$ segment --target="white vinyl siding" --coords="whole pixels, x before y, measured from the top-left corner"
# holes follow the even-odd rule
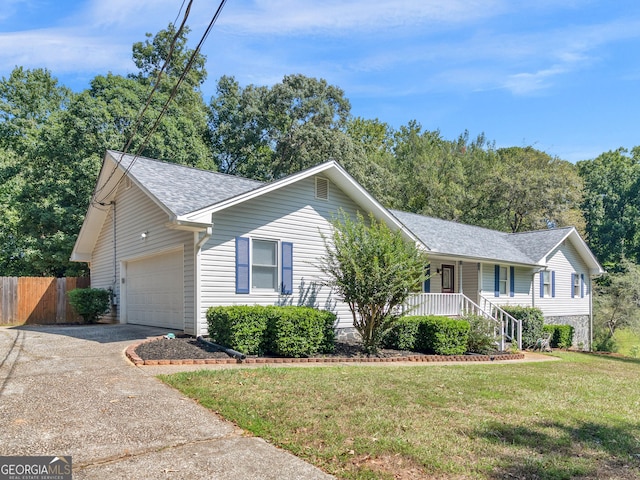
[[[210,306],[227,305],[279,304],[294,305],[307,305],[329,310],[339,315],[339,327],[352,327],[352,317],[347,305],[340,302],[328,287],[321,285],[322,272],[318,269],[318,261],[326,252],[321,233],[330,239],[331,233],[330,221],[341,208],[355,217],[357,205],[335,185],[330,183],[329,188],[331,193],[328,200],[315,199],[315,176],[293,184],[284,189],[274,191],[213,214],[213,235],[201,249],[201,287],[202,297],[200,317],[201,332],[206,332],[206,311]],[[235,294],[235,237],[248,237],[254,239],[268,239],[293,243],[293,291],[291,295],[282,295],[276,290],[264,290],[252,289],[249,294]]]
[[[116,275],[115,290],[118,300],[118,314],[121,321],[125,320],[121,296],[122,278],[121,266],[130,261],[134,261],[179,248],[183,249],[183,265],[184,289],[182,314],[185,333],[195,334],[194,323],[194,233],[166,228],[169,217],[163,210],[135,185],[126,189],[123,181],[115,197],[116,207]],[[113,230],[113,206],[102,227],[91,260],[91,277],[92,287],[101,288],[114,287]],[[148,232],[145,239],[140,238],[143,232]]]
[[[539,274],[537,274],[534,282],[535,296],[535,306],[540,308],[546,317],[558,316],[589,315],[589,296],[591,292],[588,270],[575,248],[570,241],[566,241],[548,255],[547,260],[547,267],[549,271],[555,271],[555,299],[545,294],[544,298],[540,298],[540,283]],[[572,298],[572,291],[574,287],[572,281],[572,274],[577,275],[578,279],[584,274],[584,297],[580,297],[580,288],[578,291],[578,295]]]

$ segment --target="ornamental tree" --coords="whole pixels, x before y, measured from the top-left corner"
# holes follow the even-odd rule
[[[332,222],[333,230],[331,241],[323,236],[327,254],[321,258],[320,268],[329,278],[324,284],[334,288],[340,298],[349,305],[353,318],[353,325],[361,336],[364,350],[374,354],[378,349],[383,336],[395,322],[399,315],[396,307],[401,306],[411,293],[418,291],[424,277],[427,260],[426,254],[413,242],[405,239],[400,231],[393,231],[382,221],[377,220],[371,213],[367,220],[359,213],[355,221],[343,210]]]

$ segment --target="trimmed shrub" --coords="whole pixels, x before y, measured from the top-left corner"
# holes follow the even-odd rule
[[[264,353],[264,337],[267,327],[267,316],[266,307],[260,306],[228,306],[226,307],[210,307],[207,312],[208,332],[212,341],[249,355]]]
[[[407,316],[397,320],[384,338],[383,344],[386,348],[390,348],[442,355],[459,355],[466,353],[469,330],[469,323],[464,320],[459,320],[441,316]]]
[[[291,357],[299,357],[332,352],[335,346],[335,336],[334,325],[337,318],[333,313],[306,307],[272,306],[256,306],[211,307],[207,312],[209,337],[215,342],[250,355],[266,353]]]
[[[399,350],[415,351],[416,340],[418,333],[420,322],[423,317],[413,316],[399,318],[388,331],[383,338],[382,343],[383,348],[387,348]]]
[[[416,349],[422,352],[443,355],[460,355],[466,353],[469,330],[469,323],[463,320],[439,316],[426,316],[421,318],[418,334],[416,341]]]
[[[492,321],[482,316],[470,314],[463,317],[469,324],[470,328],[468,336],[467,347],[467,352],[482,354],[488,354],[496,351],[496,340],[494,330],[494,325]]]
[[[267,329],[265,339],[265,350],[276,355],[290,357],[305,357],[320,353],[329,353],[333,351],[335,346],[335,335],[334,326],[336,319],[335,314],[327,311],[321,311],[308,307],[283,307],[274,306],[266,307],[267,317]]]
[[[551,348],[563,348],[567,349],[573,345],[574,327],[570,325],[559,324],[557,325],[549,324],[543,326],[544,333],[552,333],[550,344]]]
[[[83,319],[84,323],[96,323],[100,316],[108,312],[111,293],[107,290],[95,288],[78,288],[68,292],[69,302],[74,309]]]
[[[544,318],[541,310],[534,307],[510,306],[502,306],[501,308],[515,318],[522,321],[522,347],[526,349],[534,347],[538,339],[544,335],[543,326]]]

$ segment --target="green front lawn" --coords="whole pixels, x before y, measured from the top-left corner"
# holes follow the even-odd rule
[[[640,361],[575,353],[557,353],[562,361],[495,365],[336,367],[240,369],[178,374],[160,377],[167,383],[250,432],[288,450],[338,477],[359,479],[466,478],[492,479],[505,478],[548,479],[595,478],[640,479]]]

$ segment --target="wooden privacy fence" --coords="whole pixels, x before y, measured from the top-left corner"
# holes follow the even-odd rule
[[[64,278],[42,277],[0,277],[0,323],[5,325],[36,324],[52,324],[82,321],[69,304],[67,292],[76,288],[85,288],[90,286],[90,277],[70,277]]]

